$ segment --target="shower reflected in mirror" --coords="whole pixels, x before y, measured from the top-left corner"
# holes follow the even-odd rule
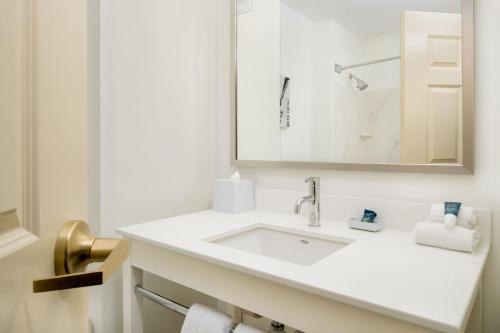
[[[470,156],[465,141],[471,135],[465,119],[470,119],[471,108],[466,106],[463,97],[470,96],[471,83],[467,84],[464,65],[471,64],[461,47],[467,43],[462,24],[468,17],[462,10],[462,0],[434,1],[430,0],[380,1],[364,0],[253,0],[251,9],[237,1],[236,58],[236,90],[235,143],[237,160],[263,162],[319,162],[373,165],[463,165],[466,156]]]

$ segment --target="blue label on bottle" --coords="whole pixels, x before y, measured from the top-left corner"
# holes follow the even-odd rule
[[[461,203],[459,202],[445,202],[445,215],[448,214],[452,214],[456,216],[458,216],[460,208],[461,208]]]
[[[377,215],[378,214],[373,211],[365,209],[364,212],[363,217],[361,221],[364,222],[370,223],[374,223],[375,219]]]

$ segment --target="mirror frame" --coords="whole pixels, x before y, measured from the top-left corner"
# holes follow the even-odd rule
[[[232,59],[231,78],[231,135],[231,165],[236,167],[249,168],[273,168],[306,169],[347,170],[393,172],[428,173],[467,174],[474,174],[475,126],[475,94],[474,71],[474,0],[461,0],[462,12],[462,81],[463,143],[463,164],[403,164],[381,163],[347,163],[325,162],[291,161],[278,161],[244,160],[238,159],[237,142],[237,16],[236,9],[238,0],[233,0],[231,11],[231,55]]]

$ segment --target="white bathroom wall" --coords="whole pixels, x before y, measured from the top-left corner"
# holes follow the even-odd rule
[[[337,63],[344,66],[357,63],[361,61],[362,41],[359,36],[332,20],[329,20],[331,28],[329,43],[332,43],[333,47],[333,53],[332,57],[333,63]],[[334,78],[338,80],[338,74]]]
[[[318,161],[330,161],[331,157],[332,143],[331,137],[334,99],[333,89],[334,85],[334,73],[332,65],[332,57],[334,46],[330,39],[332,32],[332,26],[330,21],[316,22],[316,30],[313,36],[313,44],[318,51],[311,55],[312,59],[311,74],[314,84],[314,88],[312,92],[310,125],[314,130],[311,131],[311,160]]]
[[[281,40],[281,74],[290,77],[291,127],[281,130],[281,160],[292,161],[331,161],[334,147],[342,146],[345,141],[353,142],[345,137],[338,138],[335,131],[340,132],[340,135],[349,134],[342,131],[345,127],[342,121],[354,114],[348,109],[339,110],[342,114],[335,120],[337,114],[334,82],[341,82],[347,84],[343,76],[338,76],[333,72],[335,62],[343,63],[359,61],[362,49],[362,41],[354,34],[333,21],[315,21],[282,2],[281,7]],[[350,152],[349,147],[345,147],[346,152]],[[360,127],[360,120],[355,123]]]
[[[353,86],[353,81],[348,78],[349,73],[342,73],[336,78],[334,86],[334,102],[332,131],[331,135],[332,147],[332,156],[331,160],[340,163],[350,163],[363,160],[363,141],[360,135],[364,131],[363,126],[363,117],[365,106],[364,100],[365,92],[362,92]]]
[[[145,1],[127,0],[107,0],[101,2],[101,202],[101,235],[115,236],[114,231],[117,227],[211,208],[212,187],[215,163],[215,84],[217,77],[215,70],[216,0],[149,0]],[[122,333],[121,275],[117,274],[100,289],[103,307],[102,320],[95,323],[96,333]],[[156,310],[149,302],[145,307],[146,332],[175,332],[182,318],[173,318],[159,314],[149,315]],[[148,276],[145,281],[159,291],[170,291],[172,286]],[[190,296],[179,293],[182,302]]]
[[[230,164],[230,124],[229,115],[231,108],[231,29],[230,0],[184,0],[164,2],[149,0],[147,4],[129,1],[108,0],[100,3],[103,10],[102,73],[103,115],[102,119],[103,151],[102,155],[103,195],[111,208],[102,214],[103,232],[109,234],[117,225],[136,223],[147,219],[207,208],[210,198],[209,187],[214,164],[217,177],[226,176],[233,168]],[[493,209],[493,245],[484,280],[485,296],[483,305],[484,333],[496,333],[500,323],[500,289],[497,282],[500,278],[500,232],[496,225],[500,220],[499,166],[500,160],[496,146],[500,139],[498,130],[500,102],[495,84],[500,72],[500,45],[491,42],[500,30],[500,3],[495,0],[476,0],[477,84],[477,139],[476,174],[467,176],[390,173],[277,169],[243,169],[242,174],[254,178],[259,186],[306,191],[304,177],[316,174],[322,177],[322,190],[328,193],[422,201],[460,200],[466,203]],[[120,332],[121,319],[120,288],[121,281],[116,277],[105,296],[107,327],[98,332]],[[205,73],[200,81],[198,70],[214,68],[217,75]],[[200,193],[192,183],[206,177],[210,179],[202,182]],[[171,6],[167,12],[160,11],[158,6]],[[164,43],[152,42],[152,38],[163,38]],[[200,146],[206,153],[196,151],[193,146]],[[184,182],[186,175],[196,180]],[[193,161],[197,158],[202,167]],[[213,131],[213,119],[217,125]],[[179,83],[184,88],[176,89]],[[144,36],[145,30],[151,36]]]
[[[362,131],[366,135],[362,138],[363,156],[363,163],[400,163],[400,88],[388,88],[381,89],[367,90],[363,92],[363,101],[364,105],[362,115]]]
[[[281,1],[281,74],[291,78],[290,88],[291,118],[291,128],[281,129],[281,159],[289,161],[329,161],[331,148],[331,124],[333,105],[333,86],[334,74],[333,70],[334,44],[331,39],[334,33],[333,29],[338,28],[329,21],[316,21],[312,20]]]
[[[316,89],[316,82],[311,74],[313,65],[313,55],[321,50],[314,50],[313,37],[318,29],[316,24],[281,1],[280,10],[280,74],[290,78],[290,112],[291,124],[289,128],[279,130],[281,134],[280,142],[281,150],[280,160],[306,161],[311,159],[312,109],[313,93]]]
[[[333,137],[334,146],[333,161],[340,162],[387,163],[399,163],[400,101],[400,60],[394,60],[377,64],[349,69],[336,77],[335,92],[335,119]],[[353,59],[342,65],[347,65],[360,62],[367,62],[384,58],[398,56],[400,52],[400,33],[395,33],[364,39],[354,36],[357,47],[354,51]],[[354,81],[349,81],[348,76],[350,72],[369,84],[368,88],[362,92],[357,89]]]
[[[500,29],[500,3],[496,0],[476,0],[476,80],[477,84],[476,93],[477,132],[476,140],[475,175],[454,175],[366,172],[275,169],[247,169],[241,170],[244,176],[253,178],[258,186],[307,191],[303,180],[308,176],[317,175],[322,177],[322,191],[329,193],[384,198],[395,198],[422,201],[458,200],[467,204],[493,209],[492,249],[485,271],[483,283],[484,292],[483,309],[483,333],[497,333],[500,326],[500,260],[500,196],[499,187],[500,181],[498,145],[500,141],[500,132],[497,127],[500,122],[500,101],[497,82],[500,72],[500,44],[494,42]],[[217,133],[228,133],[231,89],[228,78],[230,69],[229,62],[219,61],[216,68],[222,79],[218,81],[217,102]],[[229,17],[226,22],[218,22],[218,54],[224,57],[230,53],[230,23],[229,8],[230,0],[218,0],[219,17]],[[217,175],[225,175],[232,169],[229,157],[229,136],[225,134],[217,134]],[[293,202],[289,204],[291,212]]]
[[[399,163],[400,157],[400,60],[393,60],[385,62],[353,69],[353,72],[369,84],[368,89],[363,92],[362,132],[372,136],[362,139],[363,153],[363,163]],[[394,33],[363,40],[362,47],[362,61],[371,61],[400,55],[400,33]]]
[[[239,153],[244,159],[255,160],[292,160],[297,161],[310,160],[313,146],[311,142],[313,135],[318,142],[320,137],[325,139],[324,143],[329,151],[328,134],[321,136],[321,131],[316,132],[312,131],[312,113],[330,113],[331,107],[328,103],[331,92],[327,90],[331,80],[331,58],[327,65],[330,46],[328,39],[329,25],[312,21],[281,1],[254,0],[251,11],[238,16],[238,84],[240,88],[238,98],[238,110]],[[279,108],[279,78],[281,74],[290,77],[291,125],[288,129],[280,129],[278,116]],[[323,123],[329,124],[329,118]]]
[[[399,88],[400,84],[400,60],[393,60],[385,62],[367,66],[352,69],[353,74],[358,75],[364,80],[369,83],[369,89],[373,90]],[[400,56],[400,33],[393,33],[391,34],[383,35],[373,38],[362,40],[361,45],[361,62],[365,62],[397,56]]]
[[[350,162],[354,161],[375,162],[397,162],[399,158],[399,106],[398,91],[392,91],[399,87],[399,61],[350,70],[340,75],[333,72],[335,62],[345,65],[399,54],[399,33],[368,39],[363,39],[334,21],[315,21],[283,2],[257,0],[252,3],[252,10],[238,16],[238,109],[239,157],[247,160],[328,161]],[[290,77],[290,92],[291,126],[285,129],[280,129],[277,122],[277,74]],[[351,71],[370,83],[370,93],[359,92],[347,77]],[[374,135],[373,139],[362,139],[359,134],[367,132],[367,126]],[[380,105],[375,109],[367,110],[365,99]],[[388,118],[388,125],[383,125]],[[281,71],[276,72],[277,65]]]
[[[332,142],[329,161],[344,162],[349,162],[363,159],[363,150],[362,141],[359,135],[362,131],[363,93],[354,88],[353,82],[349,78],[350,69],[339,74],[335,72],[332,92],[333,98],[333,109],[332,109],[330,141]],[[331,33],[330,42],[333,46],[333,62],[345,66],[355,64],[361,61],[363,43],[360,37],[333,21],[330,21],[331,27]]]
[[[239,138],[238,144],[240,157],[250,160],[275,160],[280,158],[281,153],[279,115],[280,87],[280,0],[252,0],[252,11],[237,16],[238,28],[237,34],[238,44],[237,53],[240,65],[238,69],[238,86],[243,88],[239,91],[237,101],[240,112],[237,118]]]

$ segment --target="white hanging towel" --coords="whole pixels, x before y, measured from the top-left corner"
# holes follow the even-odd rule
[[[233,322],[232,318],[223,313],[214,310],[208,307],[198,304],[194,304],[189,310],[187,314],[180,333],[229,333],[233,326]]]
[[[234,333],[263,333],[265,332],[258,329],[248,325],[243,324],[239,324],[235,329],[233,332]]]

